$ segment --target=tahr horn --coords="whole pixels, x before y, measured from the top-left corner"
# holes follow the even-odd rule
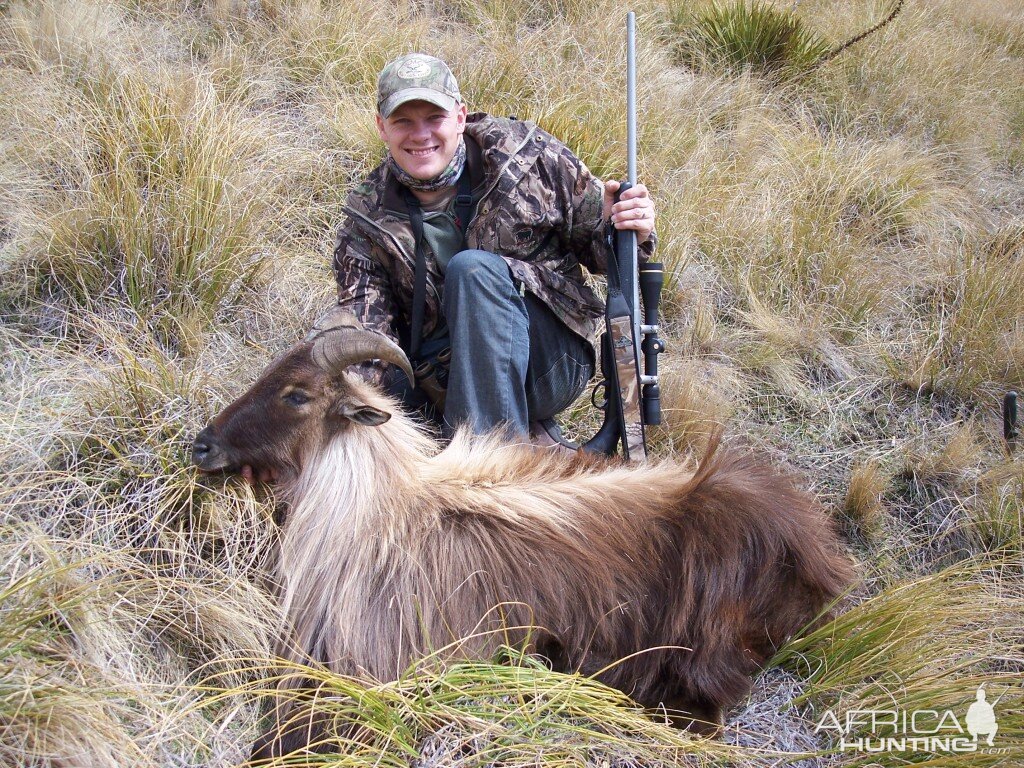
[[[312,355],[314,362],[325,370],[340,370],[352,365],[375,359],[396,365],[406,373],[410,381],[414,382],[414,373],[407,356],[397,344],[381,333],[364,328],[350,311],[335,307],[319,319],[305,339],[313,342]]]

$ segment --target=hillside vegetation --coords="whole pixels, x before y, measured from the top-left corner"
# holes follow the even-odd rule
[[[362,723],[364,737],[319,760],[322,765],[779,765],[1024,765],[1024,460],[1001,439],[999,404],[1004,390],[1024,387],[1024,6],[1009,0],[908,0],[893,22],[825,62],[824,54],[888,15],[892,0],[808,0],[738,8],[724,0],[637,0],[641,177],[656,198],[665,289],[664,426],[651,430],[657,453],[700,453],[714,429],[796,471],[839,523],[864,576],[833,623],[784,647],[718,741],[691,740],[636,711],[624,697],[589,680],[556,675],[511,651],[505,665],[421,665],[386,686],[322,675],[340,721]],[[0,0],[0,735],[0,764],[16,766],[228,766],[243,762],[254,734],[278,618],[267,570],[276,540],[275,503],[268,490],[195,474],[189,463],[190,440],[279,352],[297,340],[335,295],[327,255],[346,193],[384,154],[373,124],[376,73],[394,55],[421,50],[447,59],[472,110],[532,119],[567,143],[602,178],[625,173],[624,7],[606,0]],[[965,754],[839,751],[835,732],[815,729],[825,711],[951,709],[960,718],[984,684],[1000,724],[994,748]],[[569,434],[588,435],[599,418],[584,398],[565,421]],[[774,12],[779,31],[750,32],[754,13]]]

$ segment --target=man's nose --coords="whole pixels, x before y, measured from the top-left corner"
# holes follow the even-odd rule
[[[413,139],[428,139],[430,136],[430,131],[428,123],[424,120],[419,122],[415,123],[411,134]]]

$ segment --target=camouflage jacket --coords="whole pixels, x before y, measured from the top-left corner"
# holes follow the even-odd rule
[[[593,273],[605,273],[608,247],[602,215],[603,185],[566,146],[533,123],[475,113],[468,116],[466,127],[468,158],[476,210],[466,236],[467,247],[493,252],[506,260],[514,277],[550,307],[569,329],[595,343],[601,323],[605,303],[586,282],[581,265]],[[336,235],[333,259],[340,305],[352,311],[364,325],[399,340],[398,322],[407,326],[411,312],[415,267],[415,244],[406,205],[386,163],[379,166],[349,195],[344,209],[348,216]],[[439,324],[443,277],[432,254],[428,254],[423,336],[428,338]],[[641,246],[643,259],[654,251],[654,235]]]

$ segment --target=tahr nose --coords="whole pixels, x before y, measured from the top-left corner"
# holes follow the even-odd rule
[[[218,452],[212,431],[212,428],[208,426],[195,438],[192,449],[192,460],[193,464],[201,468],[208,464],[216,454]]]

